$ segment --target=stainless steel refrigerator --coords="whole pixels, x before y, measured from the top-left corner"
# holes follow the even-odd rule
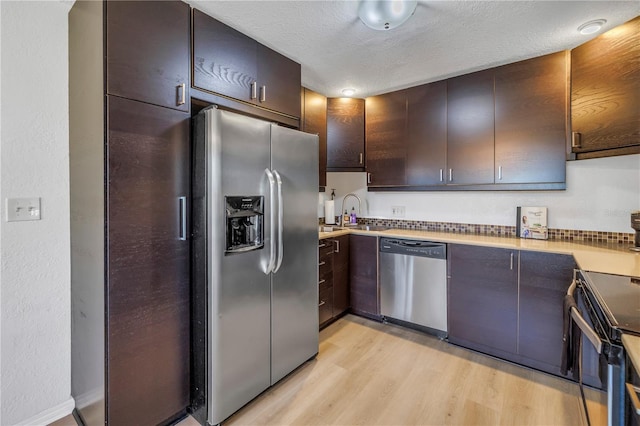
[[[209,106],[194,118],[193,187],[192,200],[194,310],[192,385],[194,415],[201,423],[218,424],[318,352],[318,326],[317,245],[318,137],[263,121]]]

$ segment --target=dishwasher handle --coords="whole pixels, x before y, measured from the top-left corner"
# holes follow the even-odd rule
[[[427,257],[441,259],[446,259],[446,244],[428,241],[412,240],[389,238],[380,238],[380,252],[383,253],[416,256]]]

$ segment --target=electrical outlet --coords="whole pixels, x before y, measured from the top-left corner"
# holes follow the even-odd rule
[[[27,221],[40,220],[40,198],[6,198],[6,221]]]
[[[405,206],[392,206],[391,209],[392,217],[405,217]]]

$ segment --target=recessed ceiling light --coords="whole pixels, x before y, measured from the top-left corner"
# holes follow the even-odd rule
[[[356,91],[352,88],[346,88],[342,90],[342,94],[349,97],[354,95]]]
[[[593,20],[585,23],[578,27],[578,30],[581,34],[586,35],[592,34],[598,32],[607,21],[604,19],[596,19],[598,20]]]

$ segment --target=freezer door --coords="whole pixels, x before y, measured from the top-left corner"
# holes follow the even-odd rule
[[[208,308],[208,366],[208,421],[211,425],[220,423],[264,390],[270,385],[270,277],[267,273],[266,267],[269,260],[270,210],[269,184],[265,172],[270,162],[270,123],[213,108],[206,111],[207,186],[208,280],[209,285]],[[265,244],[263,248],[239,253],[225,253],[225,196],[265,196]]]
[[[318,137],[272,124],[271,129],[272,148],[271,163],[277,183],[281,184],[278,213],[278,235],[282,235],[278,242],[278,257],[271,287],[272,302],[271,333],[272,337],[271,356],[272,360],[271,375],[271,383],[274,384],[318,352],[318,219],[317,212],[318,164]]]

